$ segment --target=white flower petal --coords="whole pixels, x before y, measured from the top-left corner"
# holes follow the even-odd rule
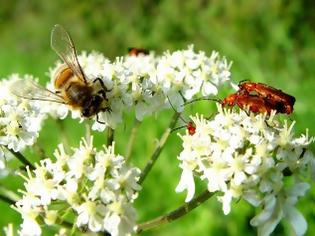
[[[294,230],[296,234],[297,235],[304,235],[307,229],[307,223],[304,217],[296,208],[292,207],[290,207],[290,208],[286,210],[286,216],[288,219]]]
[[[186,197],[185,202],[188,202],[193,198],[195,191],[194,177],[193,176],[192,171],[191,171],[187,169],[183,169],[183,172],[182,172],[180,181],[175,190],[177,192],[181,192],[185,190],[187,190],[187,195]]]

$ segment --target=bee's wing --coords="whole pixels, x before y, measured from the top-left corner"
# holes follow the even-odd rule
[[[52,48],[59,56],[69,67],[78,78],[83,80],[86,85],[87,83],[86,78],[82,69],[78,61],[76,50],[73,41],[71,37],[67,32],[62,26],[57,24],[52,30],[51,35],[51,46]]]
[[[11,93],[18,97],[20,97],[26,99],[33,100],[48,101],[57,103],[66,104],[66,103],[62,97],[52,91],[49,90],[36,83],[35,81],[18,79],[20,80],[13,81],[9,88]]]

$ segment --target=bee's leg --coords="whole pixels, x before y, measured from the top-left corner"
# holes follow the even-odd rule
[[[106,107],[106,108],[101,109],[101,111],[106,112],[106,111],[110,113],[112,111],[110,107]],[[96,121],[101,124],[107,124],[104,122],[99,120],[99,116],[97,112],[96,117]]]
[[[104,90],[100,90],[99,92],[98,90],[98,94],[100,94],[103,98],[104,100],[108,101],[108,97],[107,99],[106,94]]]
[[[99,116],[97,112],[96,117],[96,121],[101,124],[107,124],[104,122],[99,120]]]
[[[71,88],[72,84],[70,82],[70,85],[64,90],[67,91]]]
[[[108,92],[112,90],[110,88],[110,90],[106,88],[105,84],[104,83],[101,79],[102,78],[97,77],[93,82],[94,83],[99,82],[102,88],[105,92]]]
[[[106,88],[105,84],[104,83],[101,79],[102,78],[97,77],[99,78],[97,78],[92,82],[94,83],[99,82],[102,88],[103,89],[98,92],[98,93],[102,95],[102,96],[106,101],[108,100],[106,96],[106,92],[112,91],[111,90],[110,88],[110,90]]]
[[[104,112],[110,112],[108,113],[112,112],[112,109],[110,107],[106,107],[100,110]]]

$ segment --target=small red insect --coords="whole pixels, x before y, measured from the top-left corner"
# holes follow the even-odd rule
[[[191,121],[189,122],[188,122],[186,126],[188,131],[189,135],[194,135],[196,131],[196,127],[194,123]]]
[[[173,129],[172,130],[171,132],[175,132],[174,131],[184,128],[187,128],[189,136],[190,135],[194,135],[196,131],[196,127],[194,123],[191,121],[190,120],[187,124]],[[187,122],[185,121],[184,121],[185,123]]]
[[[141,48],[132,47],[128,48],[128,55],[133,56],[137,56],[141,54],[145,55],[149,55],[149,50],[142,48]]]
[[[269,103],[270,106],[275,110],[280,113],[284,113],[289,114],[293,112],[293,108],[295,101],[295,97],[292,96],[287,94],[280,90],[267,85],[262,83],[246,82],[242,82],[238,85],[240,89],[239,89],[238,93],[246,93],[251,94],[256,93],[254,94],[262,98]]]

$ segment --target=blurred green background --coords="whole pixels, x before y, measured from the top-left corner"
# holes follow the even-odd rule
[[[12,73],[32,74],[40,78],[42,83],[48,80],[46,73],[58,57],[50,48],[50,32],[54,24],[60,23],[71,33],[78,50],[98,50],[111,59],[125,54],[130,46],[143,47],[161,53],[166,50],[184,49],[190,44],[194,44],[196,49],[206,51],[209,56],[212,50],[216,50],[233,62],[232,71],[232,80],[237,81],[245,79],[267,83],[283,90],[296,97],[295,113],[289,117],[296,122],[296,134],[303,132],[309,127],[311,135],[315,136],[315,100],[314,96],[315,82],[315,4],[312,0],[292,1],[277,0],[257,1],[200,0],[174,1],[166,0],[148,1],[144,0],[114,1],[76,1],[72,0],[54,1],[36,1],[0,0],[0,77],[3,78]],[[145,235],[255,235],[255,230],[249,224],[249,220],[255,215],[255,211],[241,200],[233,205],[232,212],[227,216],[223,215],[220,204],[213,198],[184,217],[168,225],[143,233]],[[176,157],[181,149],[178,135],[172,134],[156,165],[144,183],[142,191],[136,203],[140,223],[173,209],[184,201],[185,194],[176,194],[174,190],[181,174]],[[142,168],[154,149],[155,138],[159,138],[169,121],[172,111],[160,113],[156,118],[146,118],[140,126],[131,162]],[[84,126],[75,121],[66,120],[60,124],[48,119],[38,142],[50,156],[57,145],[63,138],[59,127],[64,126],[64,135],[71,145],[77,146],[80,138],[84,133]],[[309,224],[307,235],[315,235],[315,209],[314,202],[315,192],[313,187],[297,206],[303,213]],[[117,152],[125,155],[126,145],[133,123],[132,114],[127,116],[123,124],[119,126],[116,134]],[[10,222],[17,224],[21,221],[18,214],[5,203],[0,202],[0,228]],[[292,230],[284,220],[277,228],[273,235],[293,235]],[[21,183],[13,178],[0,180],[1,185],[14,189]],[[193,110],[209,114],[209,104],[203,103]],[[101,145],[106,139],[106,134],[95,134],[97,145]],[[198,191],[202,190],[203,186],[199,183]],[[28,150],[28,154],[32,157],[32,150]]]

